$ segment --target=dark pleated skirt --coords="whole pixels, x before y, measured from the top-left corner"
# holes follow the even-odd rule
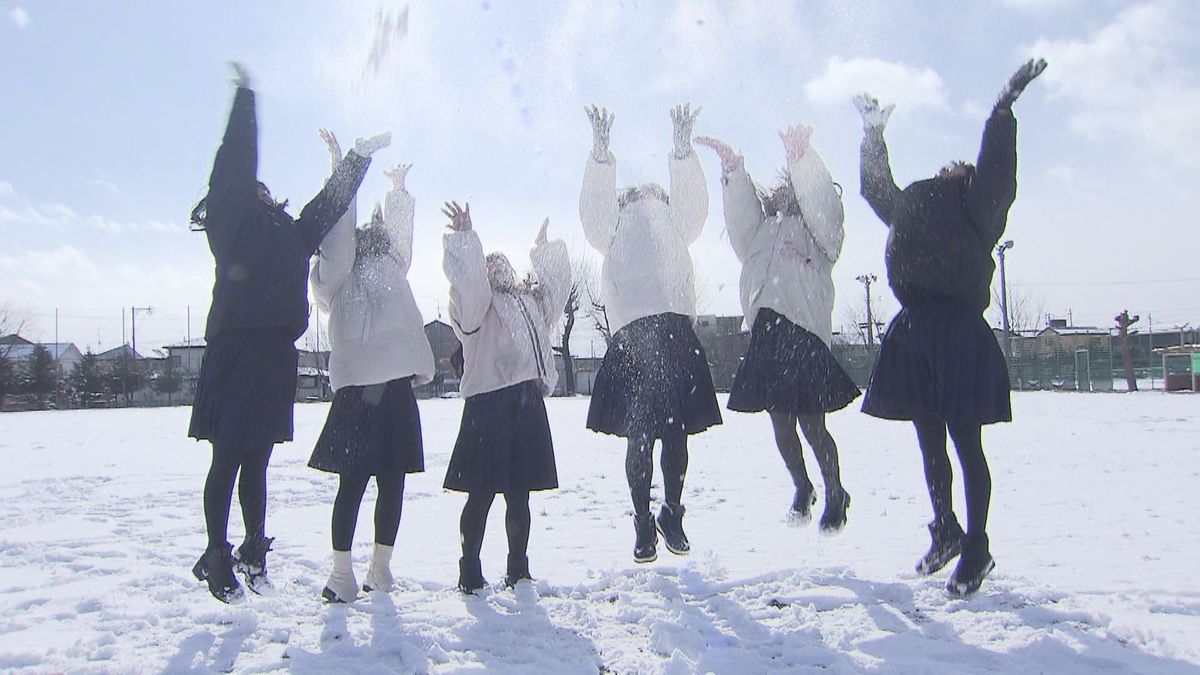
[[[587,423],[589,429],[628,438],[643,435],[655,440],[676,435],[681,431],[687,434],[696,434],[722,422],[706,355],[694,331],[690,317],[671,313],[665,313],[639,319],[623,327],[614,336],[594,381]]]
[[[495,494],[513,490],[542,490],[558,488],[558,481],[552,439],[540,382],[532,380],[495,391],[471,396],[466,399],[459,432],[449,463],[444,485],[446,489],[463,492],[482,492]]]
[[[863,412],[879,418],[902,420],[927,420],[980,425],[1011,421],[1010,384],[1006,362],[994,334],[979,312],[960,302],[946,299],[934,299],[903,308],[892,321],[883,337],[880,351],[863,404]]]
[[[422,472],[425,468],[419,408],[411,386],[411,377],[371,386],[345,386],[337,390],[324,427],[307,465],[318,470],[347,475],[391,475]]]
[[[731,410],[742,412],[781,412],[793,415],[808,415],[829,413],[843,408],[860,395],[860,391],[837,361],[828,346],[818,337],[771,309],[761,308],[757,314],[752,330],[749,348],[737,371],[727,406]]]
[[[297,353],[291,331],[258,331],[248,330],[221,334],[208,340],[197,383],[188,435],[194,438],[232,447],[260,451],[261,446],[293,440],[293,411],[297,382]]]

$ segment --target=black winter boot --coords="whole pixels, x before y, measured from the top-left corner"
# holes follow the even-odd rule
[[[529,570],[528,561],[528,557],[524,555],[516,556],[509,554],[507,561],[507,569],[505,579],[505,585],[510,588],[516,585],[521,580],[532,580]]]
[[[850,495],[843,489],[839,488],[835,491],[827,493],[825,509],[819,523],[821,533],[827,535],[835,535],[840,533],[844,528],[847,522],[847,513],[850,502]]]
[[[961,553],[964,533],[956,518],[951,514],[949,519],[932,521],[928,525],[932,540],[930,548],[926,554],[920,559],[916,566],[916,571],[922,575],[931,575],[938,571]]]
[[[682,527],[682,518],[686,509],[680,504],[672,504],[664,502],[657,520],[658,531],[662,534],[666,548],[675,555],[686,555],[690,553],[690,545]]]
[[[653,515],[648,510],[645,514],[634,514],[636,538],[634,557],[636,563],[647,563],[655,561],[657,557],[656,547],[658,539]]]
[[[216,547],[209,546],[194,566],[192,571],[197,580],[206,581],[210,592],[215,598],[224,603],[230,603],[243,599],[244,593],[233,573],[230,544],[226,543]]]
[[[792,504],[786,517],[787,524],[794,527],[802,527],[808,525],[812,519],[811,511],[817,500],[814,487],[810,482],[803,488],[796,488]]]
[[[233,561],[236,571],[244,576],[247,587],[253,592],[260,595],[267,594],[274,590],[272,584],[267,576],[266,561],[266,554],[271,548],[274,538],[258,536],[246,538],[233,556]]]
[[[459,558],[460,574],[457,589],[464,594],[472,594],[486,586],[488,582],[482,577],[481,563],[478,558],[471,559],[463,558]]]
[[[946,586],[950,594],[955,597],[966,597],[976,592],[980,587],[983,581],[996,565],[990,554],[988,536],[984,535],[969,535],[963,538],[962,551],[959,561]]]

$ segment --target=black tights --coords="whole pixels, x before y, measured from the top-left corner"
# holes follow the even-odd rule
[[[812,485],[805,468],[800,439],[797,433],[797,426],[811,445],[823,478],[827,497],[832,496],[841,491],[840,469],[837,446],[826,426],[824,414],[798,416],[771,411],[770,415],[778,448],[796,488],[800,490],[812,490]]]
[[[463,509],[460,520],[462,555],[464,559],[475,560],[479,557],[489,512],[495,496],[493,492],[471,492]],[[526,556],[531,524],[528,490],[505,491],[506,511],[505,522],[510,557],[519,558]]]
[[[239,498],[247,539],[264,537],[266,510],[266,472],[273,445],[247,450],[214,443],[212,460],[205,484],[203,500],[209,547],[220,547],[227,544],[229,515],[235,480],[238,487]]]
[[[649,512],[651,486],[653,475],[653,451],[655,439],[643,434],[629,437],[626,460],[626,472],[635,514],[640,516]],[[666,502],[675,505],[681,504],[682,494],[688,463],[687,435],[681,432],[662,438],[661,466]]]
[[[967,529],[968,535],[985,535],[991,491],[991,480],[989,468],[982,447],[981,426],[977,424],[948,424],[938,421],[923,420],[914,422],[923,458],[926,481],[935,517],[939,521],[953,519],[952,488],[953,474],[946,448],[946,435],[947,429],[955,446],[963,474],[967,511]]]
[[[342,474],[339,479],[339,485],[332,512],[332,546],[335,551],[347,551],[351,549],[361,503],[370,479],[370,474],[352,475]],[[401,516],[405,478],[405,473],[380,474],[376,477],[377,495],[374,514],[375,542],[393,547],[396,539]]]

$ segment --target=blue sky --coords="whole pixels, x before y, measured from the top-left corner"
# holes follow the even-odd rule
[[[1200,160],[1200,3],[1163,1],[1007,0],[992,2],[499,2],[81,3],[0,3],[0,302],[21,308],[33,318],[30,333],[50,340],[57,306],[62,339],[101,350],[121,343],[121,306],[154,306],[155,313],[138,317],[139,349],[185,338],[190,305],[192,335],[200,335],[211,289],[212,263],[203,236],[186,231],[186,215],[204,187],[232,95],[226,60],[244,61],[259,91],[260,177],[298,208],[319,189],[329,166],[316,129],[328,125],[348,146],[355,136],[391,130],[394,144],[379,154],[359,196],[361,212],[382,198],[388,183],[381,170],[398,162],[414,162],[408,184],[417,201],[415,260],[409,279],[428,320],[445,304],[446,284],[441,269],[442,200],[469,200],[485,246],[507,250],[519,262],[543,217],[550,216],[552,233],[583,249],[576,202],[591,133],[582,106],[595,101],[617,113],[612,135],[621,182],[665,181],[672,105],[685,100],[704,107],[695,132],[719,136],[744,151],[752,177],[769,181],[784,161],[776,131],[802,121],[816,126],[813,142],[845,189],[847,243],[834,275],[838,294],[834,325],[863,300],[859,273],[883,274],[884,229],[856,192],[860,122],[848,98],[863,88],[898,106],[887,132],[899,184],[927,177],[950,159],[974,159],[983,120],[1006,77],[1026,58],[1045,55],[1051,66],[1018,103],[1020,188],[1006,236],[1018,242],[1007,258],[1010,283],[1055,316],[1072,312],[1077,324],[1106,325],[1124,307],[1159,324],[1200,324],[1199,237],[1193,233]],[[702,149],[712,206],[703,237],[691,250],[705,288],[701,311],[736,315],[739,268],[723,232],[717,159]],[[407,30],[382,43],[374,40],[380,16],[398,17],[407,9]],[[890,316],[897,303],[880,283],[884,311]],[[388,48],[372,69],[368,54],[383,43]]]

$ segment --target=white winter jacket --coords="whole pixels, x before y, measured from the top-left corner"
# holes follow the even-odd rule
[[[694,267],[688,248],[700,235],[707,217],[708,193],[701,165],[694,151],[680,160],[672,154],[669,159],[670,191],[669,205],[652,198],[643,198],[620,209],[618,205],[615,161],[600,163],[589,155],[580,198],[580,217],[587,240],[604,258],[601,277],[601,295],[613,334],[636,319],[668,312],[696,317]]]
[[[831,273],[833,265],[839,257],[843,241],[843,206],[830,174],[816,151],[810,147],[801,158],[788,164],[788,173],[800,207],[800,216],[777,214],[767,218],[757,191],[743,167],[723,177],[724,210],[728,234],[736,254],[743,266],[740,282],[740,297],[747,327],[751,327],[760,308],[770,308],[817,336],[827,345],[831,342],[834,289]]]
[[[563,311],[571,286],[571,275],[566,246],[561,240],[550,241],[532,249],[531,259],[537,282],[534,288],[509,291],[493,290],[489,282],[481,243],[476,233],[471,230],[444,234],[444,270],[450,283],[449,312],[453,329],[463,345],[464,369],[459,391],[466,398],[532,380],[540,380],[544,396],[552,392],[558,379],[551,346],[551,332]]]
[[[415,385],[430,382],[434,373],[434,358],[423,328],[423,320],[406,277],[411,262],[414,202],[408,191],[394,189],[385,197],[384,224],[391,246],[390,254],[356,261],[355,208],[353,203],[322,243],[310,272],[310,279],[317,302],[329,314],[330,377],[333,390],[346,386],[365,386],[413,376]]]

